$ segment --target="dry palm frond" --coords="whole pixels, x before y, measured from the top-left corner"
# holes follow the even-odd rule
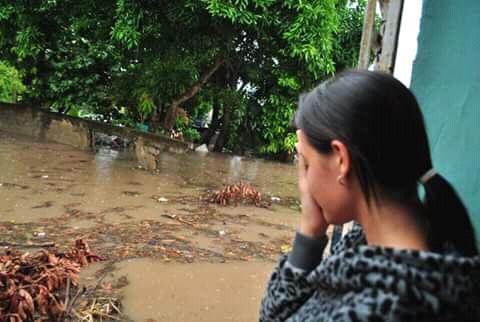
[[[265,202],[263,202],[261,193],[257,191],[254,187],[247,183],[239,182],[241,183],[228,185],[224,186],[221,190],[213,192],[208,199],[212,203],[216,203],[224,206],[233,204],[237,205],[240,203],[252,203],[259,207],[265,207],[269,205]]]
[[[34,254],[7,251],[5,255],[0,255],[0,321],[27,321],[36,319],[51,320],[57,320],[62,319],[65,313],[71,286],[78,289],[80,268],[88,263],[100,260],[100,258],[91,252],[87,243],[82,240],[77,240],[74,248],[63,253],[50,249],[44,249]]]

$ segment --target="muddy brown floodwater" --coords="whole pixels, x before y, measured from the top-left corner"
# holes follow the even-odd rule
[[[181,155],[164,153],[161,157],[158,171],[151,172],[138,168],[132,156],[127,152],[100,149],[97,153],[88,153],[60,144],[31,141],[29,137],[15,136],[0,133],[0,242],[23,244],[54,242],[58,245],[72,246],[76,239],[82,238],[106,261],[89,266],[82,274],[83,284],[93,283],[102,275],[112,282],[120,295],[124,313],[134,321],[155,320],[211,321],[215,320],[250,321],[258,319],[259,304],[269,275],[282,250],[290,244],[298,221],[298,209],[295,167],[291,165],[219,155],[202,155],[194,153]],[[223,207],[207,203],[203,197],[213,190],[242,180],[249,182],[268,199],[278,197],[270,208],[257,208],[253,206]]]

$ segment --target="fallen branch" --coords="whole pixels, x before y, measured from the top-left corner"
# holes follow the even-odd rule
[[[28,243],[24,244],[9,242],[0,242],[0,246],[6,247],[10,247],[29,248],[42,248],[55,247],[56,244],[54,242],[34,243]]]
[[[164,214],[162,214],[162,216],[170,219],[178,221],[185,224],[189,225],[193,227],[195,227],[197,226],[193,223],[185,220],[181,218],[176,215]]]
[[[70,278],[67,278],[67,284],[65,293],[65,297],[64,304],[65,308],[67,308],[69,303],[70,287]]]
[[[75,312],[76,311],[72,308],[74,307],[77,300],[82,293],[84,293],[84,288],[79,288],[74,296],[70,302],[70,306],[68,308],[66,304],[65,306],[65,310],[66,314],[64,315],[69,316],[71,311]]]

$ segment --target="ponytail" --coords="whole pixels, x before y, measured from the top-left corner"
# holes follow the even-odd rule
[[[431,247],[433,251],[441,251],[447,242],[451,244],[458,252],[465,256],[471,256],[478,255],[478,250],[474,230],[467,211],[464,205],[453,188],[448,181],[438,174],[435,174],[426,180],[422,180],[425,191],[425,206],[430,233],[429,240]]]

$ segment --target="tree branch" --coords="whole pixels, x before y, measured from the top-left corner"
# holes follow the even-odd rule
[[[164,128],[170,130],[174,126],[176,114],[177,107],[181,104],[187,101],[197,94],[208,81],[215,72],[219,69],[221,65],[225,63],[225,59],[221,56],[216,59],[216,63],[203,73],[198,81],[192,85],[190,89],[186,92],[174,98],[171,103],[167,111],[164,122]]]
[[[217,58],[217,59],[214,65],[209,69],[203,73],[198,81],[194,84],[192,86],[187,92],[173,99],[172,105],[179,105],[183,103],[191,98],[200,91],[203,86],[207,83],[210,78],[219,68],[226,60],[221,56]]]

